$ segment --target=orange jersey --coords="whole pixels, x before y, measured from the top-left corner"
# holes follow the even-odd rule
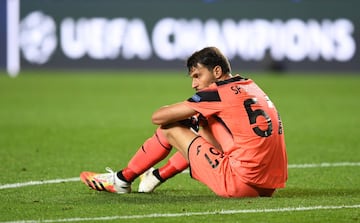
[[[274,105],[263,91],[250,79],[246,79],[239,76],[236,76],[230,79],[214,83],[207,88],[200,91],[186,101],[186,104],[203,115],[207,120],[213,135],[221,146],[225,156],[229,156],[230,160],[231,171],[241,176],[243,182],[266,188],[277,188],[284,187],[287,179],[287,160],[285,144],[282,123],[278,113]]]

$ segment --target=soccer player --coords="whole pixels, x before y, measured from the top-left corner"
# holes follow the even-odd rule
[[[224,197],[245,197],[272,196],[276,189],[285,187],[287,176],[287,158],[283,127],[279,114],[274,105],[266,94],[250,79],[237,75],[232,75],[228,59],[215,47],[207,47],[192,54],[187,61],[188,74],[192,79],[192,87],[197,92],[191,97],[185,101],[162,107],[153,113],[152,122],[158,126],[153,136],[146,140],[131,159],[126,167],[117,172],[107,169],[109,173],[81,172],[80,179],[91,188],[96,190],[117,193],[131,193],[131,184],[137,177],[146,172],[143,180],[140,184],[140,191],[149,192],[164,181],[190,166],[190,176],[208,186],[216,195]],[[153,170],[153,166],[167,157],[173,147],[179,150],[169,160],[167,164],[159,169]]]

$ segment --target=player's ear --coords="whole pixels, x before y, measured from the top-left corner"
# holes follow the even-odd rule
[[[213,68],[213,72],[215,76],[216,80],[217,79],[221,78],[222,74],[223,74],[221,66],[218,65]]]

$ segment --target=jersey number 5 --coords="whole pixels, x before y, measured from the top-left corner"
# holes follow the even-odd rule
[[[249,121],[251,125],[256,123],[256,121],[257,117],[262,116],[266,119],[267,123],[267,129],[265,130],[260,129],[258,126],[256,126],[252,128],[255,134],[261,137],[267,137],[271,135],[272,134],[272,130],[273,128],[271,119],[265,111],[261,109],[257,109],[253,110],[251,106],[252,105],[257,103],[257,100],[253,98],[251,98],[244,101],[244,106],[248,115]]]

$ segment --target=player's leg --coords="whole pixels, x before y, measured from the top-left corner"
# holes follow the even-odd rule
[[[93,189],[103,191],[103,190],[111,192],[120,193],[127,193],[131,191],[131,183],[134,179],[167,156],[171,150],[172,146],[168,142],[159,127],[153,136],[146,140],[129,162],[125,168],[118,172],[109,171],[109,173],[101,174],[90,172],[82,172],[80,176],[81,180],[86,184]]]
[[[232,161],[230,156],[224,154],[203,138],[199,137],[194,140],[191,144],[188,151],[189,161],[191,169],[191,173],[192,177],[207,185],[213,192],[222,197],[246,197],[271,196],[276,189],[270,189],[260,188],[247,184],[242,180],[240,175],[235,174],[235,171],[232,170]]]
[[[176,124],[173,124],[161,129],[167,139],[189,162],[191,169],[191,173],[192,177],[207,185],[213,192],[220,196],[229,197],[227,187],[231,182],[227,179],[224,171],[228,165],[228,159],[226,159],[221,150],[215,148],[215,146],[206,141],[204,138],[184,127]]]
[[[204,137],[199,136],[183,126],[173,124],[166,128],[162,128],[162,130],[169,143],[179,150],[185,158],[189,161],[192,177],[198,180],[206,185],[219,196],[228,197],[248,197],[271,196],[275,189],[261,189],[247,184],[242,181],[241,176],[234,174],[230,165],[231,159],[229,156],[223,154],[222,150],[218,149],[203,138]]]
[[[180,152],[176,152],[168,161],[165,165],[157,169],[151,168],[141,175],[140,178],[141,179],[139,185],[138,192],[142,192],[147,193],[152,192],[155,188],[168,179],[183,171],[188,167],[188,163],[187,161]]]
[[[157,128],[156,132],[152,137],[145,141],[143,145],[140,147],[136,153],[131,159],[128,164],[125,168],[118,172],[118,178],[131,182],[137,177],[144,172],[157,163],[162,160],[168,155],[172,148],[171,144],[167,140],[160,129],[161,128]]]
[[[121,179],[126,181],[131,182],[138,176],[143,173],[154,165],[165,158],[169,153],[173,145],[169,140],[168,136],[162,127],[158,127],[153,137],[148,139],[133,157],[129,162],[127,167],[117,173],[117,176]],[[187,153],[186,141],[187,141],[197,135],[194,132],[194,126],[197,126],[197,122],[192,118],[187,121],[182,121],[169,126],[172,130],[173,134],[179,134],[175,131],[181,132],[181,134],[175,137],[177,141],[173,140],[174,143],[182,148],[184,147]],[[184,169],[187,165],[186,158],[185,160],[177,154],[172,158],[174,159],[170,159],[170,164],[166,166],[161,170],[164,175],[162,181],[176,174]],[[179,142],[183,142],[180,146]]]
[[[167,140],[171,145],[179,151],[176,153],[170,163],[163,168],[163,173],[167,174],[169,178],[177,173],[177,170],[181,171],[186,167],[188,162],[187,157],[187,149],[191,142],[197,137],[200,137],[196,133],[187,126],[180,123],[174,123],[165,127],[161,127],[161,131]],[[154,169],[151,169],[145,173],[142,177],[141,182],[139,186],[139,192],[150,192],[154,190],[157,186],[161,184],[161,181],[159,172],[154,173]],[[178,164],[178,169],[174,168],[173,167]]]
[[[187,161],[188,161],[188,150],[189,146],[196,138],[201,137],[193,131],[188,128],[187,127],[177,123],[174,123],[161,128],[163,134],[171,145],[178,150]]]
[[[163,182],[181,172],[188,168],[188,163],[187,161],[180,152],[176,152],[168,161],[165,165],[159,168],[157,172],[160,178]]]
[[[180,152],[176,152],[169,160],[165,165],[157,169],[151,168],[144,173],[140,177],[140,182],[138,192],[146,192],[144,193],[152,192],[155,188],[168,179],[188,168],[188,162]],[[179,125],[193,132],[199,132],[199,124],[196,116],[186,119],[175,124],[173,126]],[[195,137],[195,134],[191,134],[192,137]],[[163,129],[169,129],[168,127]],[[179,130],[182,131],[183,128]],[[183,133],[180,134],[183,135]]]

